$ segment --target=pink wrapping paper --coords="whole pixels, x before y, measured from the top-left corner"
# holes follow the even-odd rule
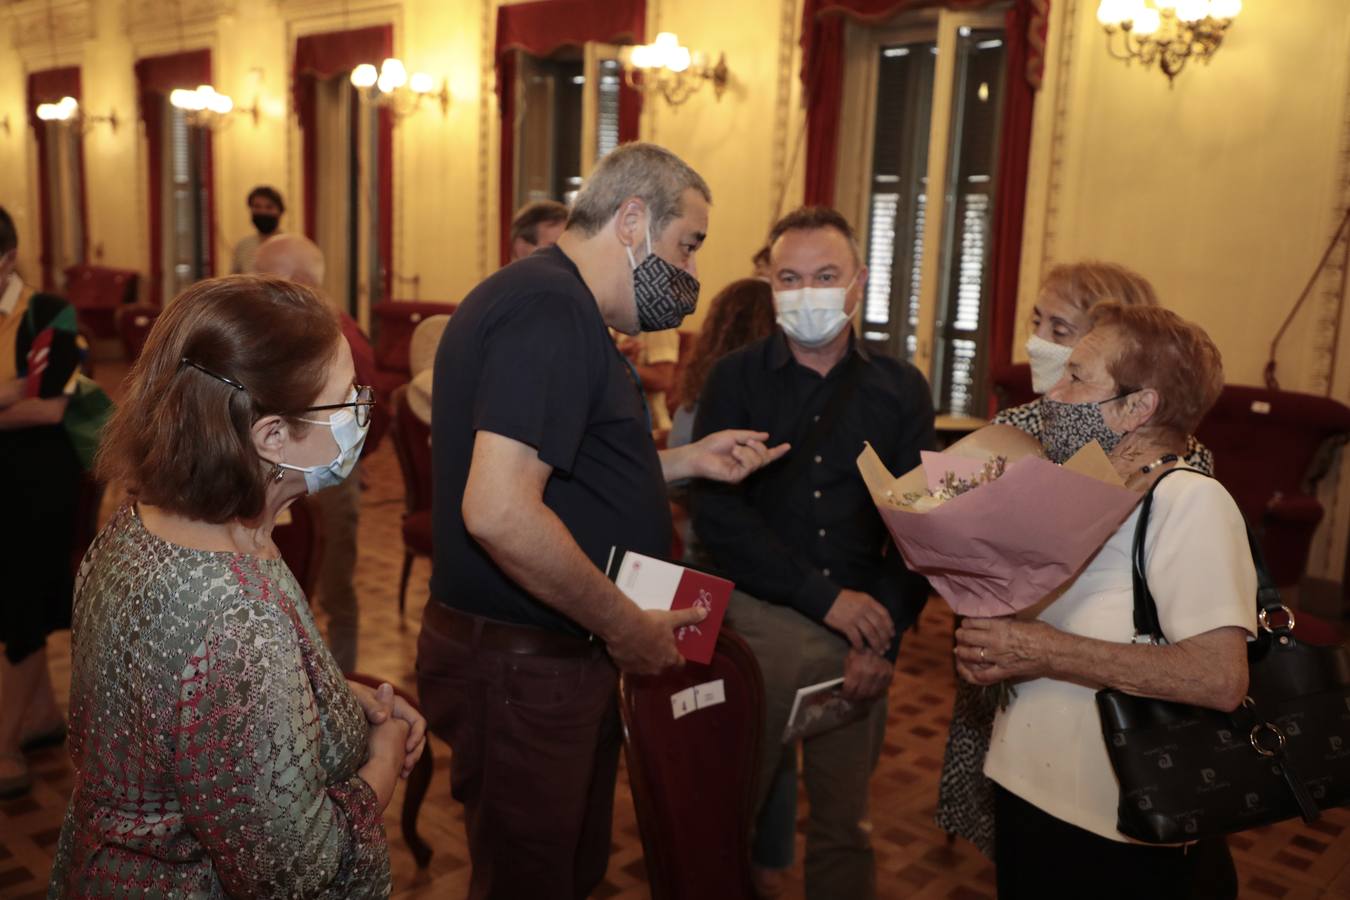
[[[924,575],[958,615],[981,617],[1010,615],[1035,603],[1068,582],[1119,527],[1143,495],[1120,484],[1100,448],[1094,442],[1063,466],[1031,455],[1009,463],[1003,476],[924,512],[901,508],[899,500],[905,492],[921,490],[948,470],[960,477],[972,468],[970,457],[944,454],[925,455],[924,464],[899,479],[892,477],[869,444],[857,462],[893,539],[910,568]]]

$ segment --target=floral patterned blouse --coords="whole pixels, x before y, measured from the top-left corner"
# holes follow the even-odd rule
[[[388,848],[375,793],[356,773],[367,757],[368,727],[362,710],[323,643],[301,591],[284,562],[233,553],[199,551],[173,545],[149,533],[128,505],[100,533],[81,565],[75,596],[70,707],[70,748],[77,772],[56,855],[48,897],[387,897],[390,890]]]

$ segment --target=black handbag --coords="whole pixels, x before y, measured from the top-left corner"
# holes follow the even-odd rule
[[[1248,642],[1249,692],[1241,707],[1229,713],[1101,689],[1096,697],[1107,750],[1120,786],[1117,827],[1122,834],[1143,842],[1174,844],[1210,838],[1299,816],[1311,823],[1323,809],[1350,804],[1350,653],[1345,646],[1325,647],[1305,644],[1293,636],[1294,613],[1283,605],[1250,528],[1248,538],[1257,574],[1258,638]],[[1132,549],[1135,640],[1156,643],[1164,640],[1146,577],[1144,543],[1154,489],[1166,477],[1184,469],[1173,469],[1160,477],[1142,501]]]

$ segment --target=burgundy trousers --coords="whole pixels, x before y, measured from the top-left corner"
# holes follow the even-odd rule
[[[418,643],[417,670],[420,704],[431,731],[451,745],[451,795],[463,805],[472,869],[469,899],[540,900],[587,898],[603,879],[608,862],[616,776],[621,734],[617,704],[617,671],[597,641],[583,655],[562,657],[492,650],[463,635],[450,636],[434,600],[429,601]]]

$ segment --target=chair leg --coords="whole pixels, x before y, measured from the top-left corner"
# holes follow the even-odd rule
[[[401,826],[403,837],[411,852],[418,867],[423,869],[427,866],[432,855],[432,848],[417,834],[417,818],[433,774],[433,763],[431,743],[428,739],[422,755],[407,779],[401,815]]]
[[[401,619],[405,610],[406,591],[410,575],[411,567],[414,559],[414,555],[411,551],[405,550],[405,555],[402,569],[399,592],[399,612]]]

